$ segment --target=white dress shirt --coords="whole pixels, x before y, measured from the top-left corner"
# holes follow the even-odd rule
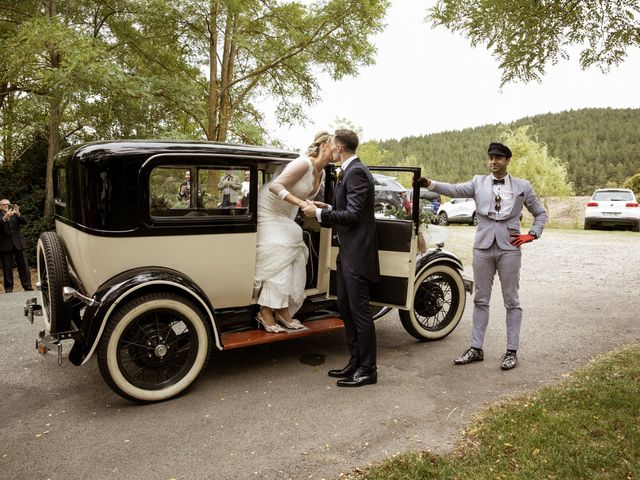
[[[344,172],[351,161],[352,161],[357,158],[357,155],[353,155],[343,162],[339,168],[340,168],[340,172]],[[321,221],[321,215],[322,209],[317,209],[316,212],[316,217],[319,222]],[[328,211],[332,211],[332,207],[333,206],[329,205],[327,207]]]

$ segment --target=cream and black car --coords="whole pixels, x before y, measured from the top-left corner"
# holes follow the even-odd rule
[[[35,344],[39,352],[57,355],[59,363],[66,357],[78,367],[95,356],[107,384],[122,397],[139,402],[153,402],[172,398],[190,387],[206,367],[213,349],[225,350],[313,335],[344,328],[335,304],[335,261],[338,249],[330,227],[309,219],[299,218],[310,253],[307,269],[306,302],[296,315],[308,329],[298,333],[274,334],[259,330],[255,318],[258,307],[253,300],[257,221],[257,190],[280,168],[298,154],[273,148],[203,142],[167,141],[113,141],[87,144],[66,149],[54,161],[55,231],[42,233],[37,246],[38,296],[27,301],[24,314],[32,321],[41,316],[44,326]],[[397,307],[403,328],[420,341],[444,338],[457,326],[465,308],[465,290],[470,291],[471,283],[463,278],[460,259],[439,247],[418,253],[418,207],[413,219],[377,218],[377,232],[382,280],[372,288],[372,301],[377,318]],[[245,193],[230,203],[219,188],[222,176],[236,176]],[[322,199],[331,204],[334,184],[333,166],[328,166]],[[374,171],[419,176],[420,168],[370,168]]]

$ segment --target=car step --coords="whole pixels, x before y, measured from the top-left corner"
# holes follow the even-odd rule
[[[286,333],[273,333],[267,332],[261,329],[256,329],[239,332],[231,332],[223,334],[221,338],[221,342],[224,350],[239,348],[255,345],[278,342],[307,336],[339,330],[344,328],[343,319],[336,317],[332,317],[319,320],[307,321],[302,324],[308,329],[300,331],[293,330]]]

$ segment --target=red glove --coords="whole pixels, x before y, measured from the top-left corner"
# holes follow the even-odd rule
[[[514,246],[520,247],[523,244],[531,242],[536,239],[532,235],[526,234],[511,234],[512,239],[510,243]]]

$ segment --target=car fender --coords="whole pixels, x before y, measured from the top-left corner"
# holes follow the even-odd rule
[[[419,257],[416,263],[416,278],[426,269],[436,264],[442,264],[447,265],[459,271],[464,283],[465,291],[469,293],[473,293],[474,282],[463,274],[464,268],[460,259],[454,254],[446,250],[439,248],[426,250],[427,252]]]
[[[76,365],[84,364],[92,355],[96,349],[106,325],[118,306],[132,298],[141,295],[150,290],[156,291],[164,291],[177,293],[189,298],[202,307],[210,322],[217,348],[221,350],[220,336],[215,320],[214,310],[208,298],[198,285],[189,278],[177,271],[161,267],[145,267],[126,271],[109,280],[99,287],[93,297],[97,305],[87,307],[82,318],[82,326],[68,357],[72,363]]]
[[[437,248],[439,249],[430,249],[424,254],[419,257],[416,263],[416,277],[424,269],[436,263],[442,263],[449,264],[454,268],[461,271],[464,270],[463,264],[458,257],[449,251]]]

